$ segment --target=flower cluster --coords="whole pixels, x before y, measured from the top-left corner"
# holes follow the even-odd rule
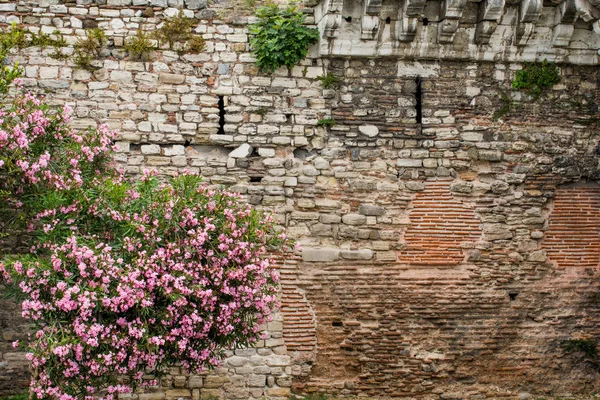
[[[36,372],[30,387],[37,398],[90,399],[99,396],[111,399],[118,393],[128,392],[140,385],[151,385],[175,362],[192,373],[217,365],[224,349],[251,344],[260,338],[259,328],[276,306],[277,274],[267,253],[285,242],[285,234],[275,231],[272,218],[248,207],[237,194],[205,185],[198,175],[183,174],[163,183],[149,171],[133,183],[106,165],[113,136],[105,127],[84,134],[68,127],[68,108],[54,113],[33,96],[25,96],[0,115],[0,185],[7,197],[30,216],[28,223],[35,235],[30,254],[5,258],[0,264],[0,281],[22,298],[23,317],[33,320],[36,329],[31,336],[27,356]]]
[[[12,102],[0,108],[0,197],[2,222],[11,221],[4,214],[21,207],[25,203],[30,207],[24,207],[23,212],[39,212],[46,207],[38,202],[38,196],[50,192],[60,192],[65,193],[83,185],[84,181],[108,172],[107,158],[113,149],[112,143],[116,133],[109,130],[108,126],[102,125],[98,129],[79,132],[69,126],[71,109],[67,106],[58,110],[50,108],[39,99],[30,94],[15,97]],[[20,85],[20,79],[16,78],[15,84]],[[8,226],[3,226],[3,231],[7,231]]]

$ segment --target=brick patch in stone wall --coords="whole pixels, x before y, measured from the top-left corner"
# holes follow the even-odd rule
[[[556,192],[553,210],[550,217],[549,228],[542,246],[547,250],[547,254],[550,260],[556,262],[558,267],[598,267],[600,263],[600,187],[560,187]]]
[[[413,208],[409,215],[411,223],[404,235],[407,249],[400,254],[400,261],[415,265],[442,266],[449,266],[458,264],[465,258],[461,245],[465,242],[475,242],[480,236],[479,222],[476,218],[472,209],[454,197],[450,191],[450,180],[433,180],[426,183],[425,189],[417,194],[412,205]]]
[[[284,284],[282,285],[283,297],[281,308],[281,312],[283,316],[283,336],[286,347],[289,352],[296,352],[311,353],[316,350],[316,336],[315,319],[313,310],[303,294],[298,288]]]

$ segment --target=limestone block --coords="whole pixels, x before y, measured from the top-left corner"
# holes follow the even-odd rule
[[[333,248],[302,248],[302,259],[307,262],[329,262],[338,260],[340,255],[340,250]],[[268,363],[268,365],[272,366],[277,364]]]
[[[164,155],[167,156],[171,156],[184,155],[185,153],[185,147],[182,145],[172,145],[174,146],[164,148]]]
[[[0,4],[0,12],[12,12],[16,11],[16,3],[2,3],[4,4]]]
[[[193,10],[203,9],[207,7],[207,0],[185,0],[185,4],[188,9]]]
[[[369,249],[363,249],[359,250],[341,250],[341,257],[345,259],[358,260],[368,260],[372,259],[373,255],[373,251]]]
[[[342,221],[344,224],[351,225],[362,225],[366,223],[366,217],[365,215],[357,214],[347,214],[343,216],[342,217]]]
[[[121,83],[131,83],[133,82],[132,73],[128,71],[124,71],[116,70],[115,71],[111,71],[110,76],[110,80],[113,81]]]
[[[226,361],[227,365],[234,367],[239,367],[245,365],[248,361],[248,359],[244,357],[236,356],[232,356],[234,357],[229,357]]]
[[[165,393],[165,397],[167,400],[171,399],[173,400],[183,398],[191,398],[191,391],[188,389],[172,389],[170,390],[166,390]]]
[[[221,376],[209,375],[205,377],[204,387],[207,388],[219,388],[226,384],[230,382],[230,378],[227,376]]]
[[[229,157],[234,158],[247,158],[253,152],[253,148],[248,144],[247,143],[243,143],[238,147],[234,150],[229,153]]]
[[[396,163],[397,167],[421,167],[422,165],[422,160],[416,159],[398,159]]]
[[[189,377],[188,384],[189,388],[193,389],[195,388],[199,388],[203,387],[203,379],[201,376],[195,375],[193,375]]]
[[[385,213],[385,209],[384,207],[368,204],[363,203],[359,205],[359,213],[366,216],[380,216],[384,214]]]
[[[264,375],[253,374],[248,376],[248,386],[253,387],[264,387],[266,383],[266,376]]]
[[[142,154],[147,155],[160,154],[161,150],[160,146],[155,144],[150,144],[152,145],[143,145],[141,146],[141,150]]]
[[[166,84],[182,84],[185,80],[185,75],[177,74],[160,73],[159,78],[160,82]]]
[[[376,126],[372,125],[364,125],[358,127],[359,132],[369,137],[374,137],[378,135],[379,131],[379,130]]]
[[[268,366],[273,367],[284,367],[290,365],[291,361],[291,360],[290,356],[282,355],[273,355],[268,357],[267,356],[266,362]]]

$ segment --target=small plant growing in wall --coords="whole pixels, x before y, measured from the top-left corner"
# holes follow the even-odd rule
[[[75,44],[75,52],[73,61],[78,68],[89,70],[93,69],[92,65],[92,61],[99,57],[101,52],[106,45],[107,41],[104,31],[99,28],[86,30],[86,37],[78,39],[78,40]]]
[[[523,89],[529,91],[534,97],[538,97],[542,93],[544,89],[549,88],[561,81],[559,69],[554,63],[549,63],[546,59],[541,63],[534,63],[528,64],[521,70],[517,72],[515,78],[512,82],[512,87],[516,89]]]
[[[332,89],[339,88],[339,87],[341,83],[341,79],[339,78],[331,72],[329,72],[325,75],[321,75],[316,78],[321,82],[322,87],[325,89]]]
[[[152,52],[156,49],[155,48],[149,35],[144,32],[141,27],[139,28],[136,35],[128,40],[124,47],[124,49],[128,52],[131,59],[138,60],[147,60]]]
[[[325,118],[318,120],[317,125],[317,126],[324,127],[331,127],[336,125],[336,121],[332,118]]]
[[[275,3],[258,8],[257,15],[259,22],[249,27],[250,32],[253,36],[250,41],[253,53],[257,59],[256,63],[262,72],[272,72],[283,65],[291,68],[306,57],[309,46],[317,42],[319,37],[318,29],[304,27],[305,15],[295,7],[291,6],[281,9]]]
[[[171,50],[176,50],[179,54],[190,53],[197,54],[204,50],[205,44],[202,37],[193,34],[192,30],[196,23],[194,19],[186,17],[182,9],[177,14],[164,20],[162,24],[155,34],[155,38],[159,41],[159,44],[168,44]]]
[[[566,340],[563,344],[564,349],[569,352],[574,351],[580,352],[584,354],[588,358],[595,360],[598,356],[598,348],[596,342],[592,340],[587,338],[581,339],[572,339]]]
[[[37,34],[22,26],[14,24],[9,28],[3,29],[0,32],[0,47],[6,52],[13,48],[21,49],[25,48],[38,46],[43,50],[50,46],[54,48],[54,52],[50,54],[50,57],[57,59],[64,59],[68,57],[61,52],[62,48],[68,46],[63,36],[58,30],[54,31],[53,35],[48,35],[40,31]]]

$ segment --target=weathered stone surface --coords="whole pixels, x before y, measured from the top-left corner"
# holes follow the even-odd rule
[[[342,217],[342,221],[344,224],[353,225],[361,225],[365,223],[366,221],[366,217],[365,215],[357,214],[347,214],[343,216]]]
[[[307,262],[327,262],[334,261],[338,259],[340,254],[340,250],[333,248],[302,248],[302,259]]]
[[[379,130],[376,126],[372,125],[366,125],[362,126],[359,126],[359,132],[369,137],[374,137],[378,135],[379,131]]]
[[[368,260],[372,259],[373,255],[373,251],[368,249],[364,249],[362,250],[341,250],[340,254],[342,258],[346,259],[355,260]]]
[[[245,143],[243,143],[237,148],[236,149],[229,153],[229,157],[236,158],[245,158],[249,156],[252,153],[253,149],[249,144]]]
[[[385,213],[385,209],[384,207],[368,204],[361,203],[359,207],[359,213],[363,215],[370,216],[380,216],[384,214]]]

